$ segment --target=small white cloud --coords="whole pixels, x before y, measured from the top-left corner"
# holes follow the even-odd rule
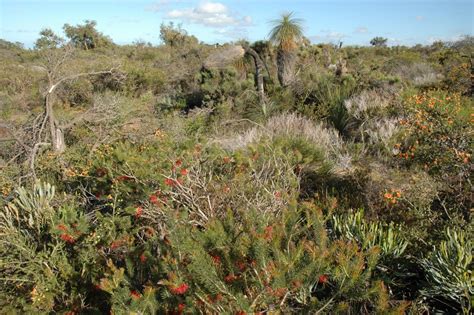
[[[424,19],[425,17],[421,15],[417,15],[419,16],[416,16],[416,20],[419,21],[425,20]]]
[[[24,29],[1,29],[2,32],[9,33],[37,33],[37,31]]]
[[[233,27],[229,28],[223,28],[215,30],[214,33],[225,39],[238,40],[243,39],[247,39],[248,37],[248,32],[246,28],[242,27]]]
[[[336,43],[341,41],[344,38],[350,37],[348,35],[336,31],[326,30],[322,30],[321,29],[320,34],[312,36],[308,38],[313,41],[324,42]]]
[[[402,44],[403,42],[402,40],[398,38],[395,38],[391,37],[393,38],[388,38],[388,42],[389,46],[398,46]]]
[[[444,37],[440,37],[432,36],[427,39],[426,42],[431,45],[432,44],[435,42],[440,42],[438,41],[447,42],[454,42],[462,39],[463,37],[463,35],[452,35],[454,36]]]
[[[238,14],[231,13],[229,9],[224,4],[217,2],[204,2],[193,8],[177,9],[169,11],[166,15],[167,18],[172,19],[179,19],[186,22],[212,27],[244,26],[249,26],[252,24],[252,20],[250,16],[239,17]]]
[[[157,1],[156,1],[145,8],[146,11],[151,11],[155,12],[162,11],[168,7],[172,4],[181,2],[181,0],[159,0]]]
[[[356,28],[354,31],[354,33],[359,34],[364,34],[369,33],[369,31],[367,27],[359,26],[361,27]]]
[[[226,14],[228,10],[226,6],[220,3],[216,2],[217,3],[210,2],[207,2],[203,3],[194,10],[198,13],[207,14]]]

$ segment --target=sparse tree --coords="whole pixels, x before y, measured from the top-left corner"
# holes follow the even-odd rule
[[[58,48],[64,44],[64,39],[56,34],[50,29],[46,28],[42,30],[41,29],[40,36],[35,43],[35,48],[40,50],[43,49],[51,49]]]
[[[191,45],[199,43],[195,36],[190,35],[182,28],[180,24],[176,25],[172,22],[167,25],[162,23],[160,27],[160,38],[164,44],[173,47],[181,47],[187,45]]]
[[[371,45],[377,47],[386,47],[387,45],[387,38],[379,37],[380,36],[373,38],[370,42]]]
[[[66,24],[62,27],[67,36],[76,48],[82,48],[86,50],[93,49],[99,47],[108,46],[112,44],[112,40],[108,37],[104,35],[100,32],[95,29],[97,25],[96,21],[85,20],[83,25],[77,24],[79,25],[73,26]]]
[[[303,38],[303,34],[302,19],[294,18],[292,12],[281,15],[283,16],[279,19],[272,21],[273,27],[269,34],[270,40],[277,45],[277,58],[278,76],[281,86],[288,86],[294,79],[295,74],[296,52],[299,43]]]

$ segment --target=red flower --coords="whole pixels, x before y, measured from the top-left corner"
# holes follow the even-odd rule
[[[270,240],[272,237],[273,227],[271,226],[267,226],[264,231],[264,237],[266,240]]]
[[[130,176],[124,175],[122,176],[118,176],[117,179],[119,181],[124,181],[133,180],[134,178]]]
[[[171,293],[175,294],[176,295],[181,295],[185,293],[189,288],[189,286],[187,284],[183,283],[176,287],[173,287],[170,289]]]
[[[120,247],[122,244],[122,240],[116,240],[112,242],[110,246],[111,249],[115,249]]]
[[[144,254],[146,253],[143,253],[141,254],[139,260],[140,258],[141,263],[145,263],[147,259],[146,255]]]
[[[166,178],[164,183],[166,183],[164,184],[171,187],[175,186],[176,182],[172,179],[170,178]]]
[[[67,232],[67,228],[64,224],[60,224],[56,226],[58,227],[57,228],[60,230],[65,232],[66,230]]]
[[[238,261],[236,264],[236,265],[241,272],[245,270],[247,266],[246,267],[246,263],[242,261]]]
[[[221,258],[217,255],[211,255],[211,257],[213,261],[214,264],[216,265],[220,265],[221,263]]]
[[[178,303],[178,309],[177,309],[179,314],[183,313],[183,312],[185,308],[185,304],[180,303],[179,305]]]
[[[130,290],[130,294],[132,298],[132,299],[137,300],[141,298],[141,294],[134,290],[132,290],[131,292]]]
[[[60,236],[61,239],[70,244],[73,244],[75,241],[75,239],[70,235],[66,233],[62,234]]]
[[[182,163],[181,159],[178,159],[178,161],[177,159],[175,163],[176,167],[180,167],[182,164]]]
[[[328,282],[328,276],[323,274],[324,275],[320,275],[318,281],[320,284],[324,284]]]
[[[106,175],[108,171],[106,171],[108,170],[104,168],[100,168],[96,170],[96,173],[98,177],[102,177]]]
[[[233,274],[230,274],[228,275],[224,278],[225,282],[230,283],[236,280],[238,277]]]
[[[140,207],[137,207],[135,213],[135,217],[138,218],[142,215],[143,211],[144,210]]]
[[[153,194],[154,195],[150,195],[149,200],[152,204],[157,204],[159,200],[157,196]]]
[[[188,170],[184,168],[182,169],[181,169],[180,173],[182,174],[180,175],[186,176],[188,174]]]

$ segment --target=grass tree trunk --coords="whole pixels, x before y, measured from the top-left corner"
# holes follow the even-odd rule
[[[253,57],[255,65],[255,77],[257,85],[257,90],[259,98],[261,104],[265,103],[265,96],[264,85],[263,74],[265,67],[265,66],[262,60],[258,54],[255,50],[249,47],[245,48],[245,49],[248,54]]]
[[[296,53],[293,51],[286,51],[279,48],[277,55],[278,78],[281,85],[284,87],[288,86],[294,79],[295,75]]]

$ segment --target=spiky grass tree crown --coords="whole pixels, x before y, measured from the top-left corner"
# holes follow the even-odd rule
[[[279,46],[282,50],[287,51],[291,50],[295,48],[298,41],[300,41],[303,36],[303,25],[302,27],[303,19],[295,18],[293,12],[292,12],[282,14],[281,18],[274,20],[270,22],[273,26],[269,34],[269,37],[272,42]]]

